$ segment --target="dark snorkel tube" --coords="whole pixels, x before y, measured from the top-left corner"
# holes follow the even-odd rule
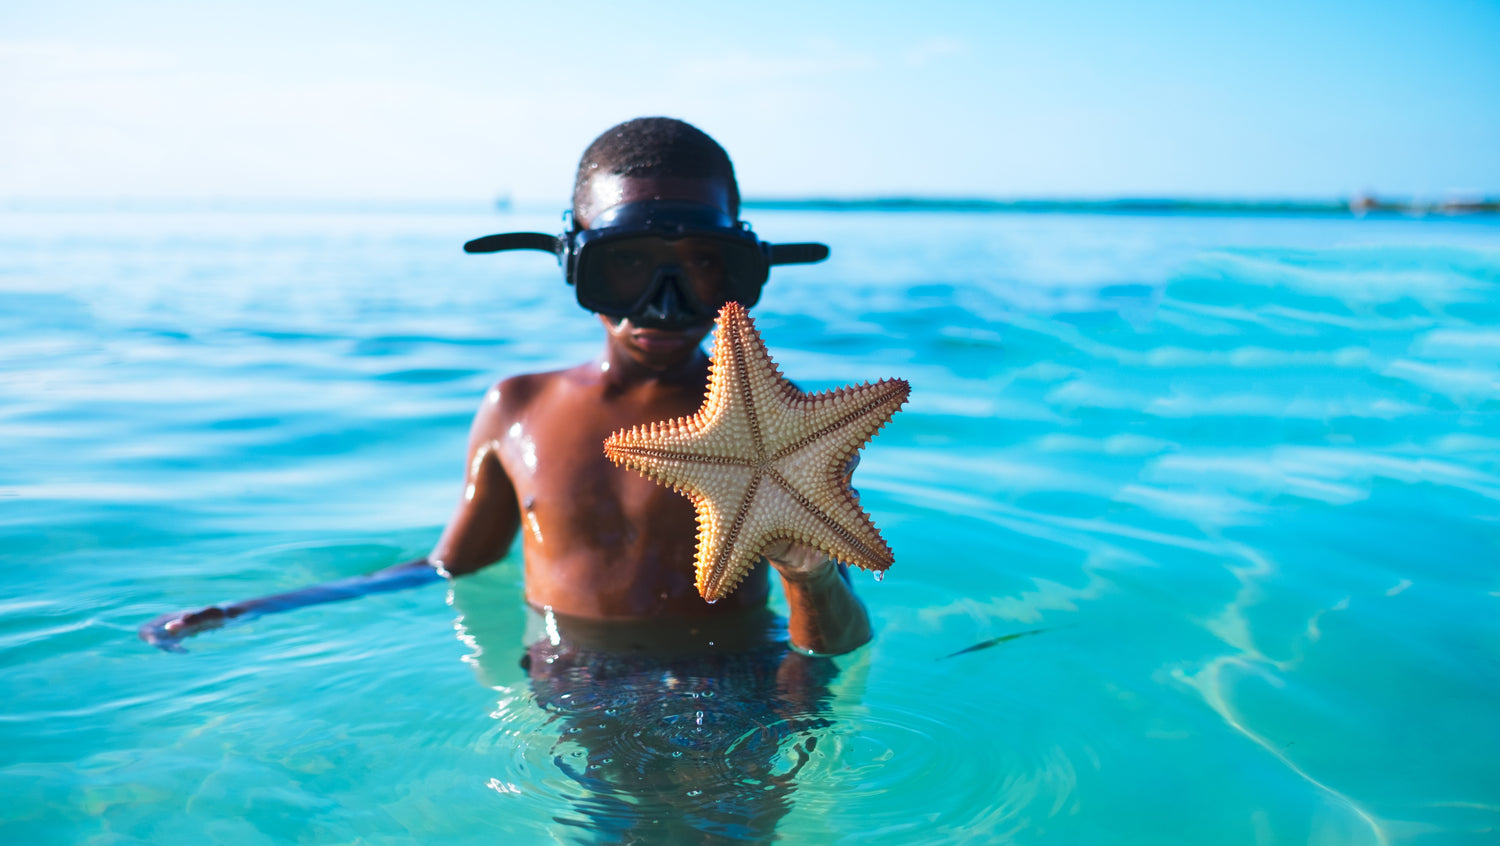
[[[488,235],[468,241],[464,245],[464,252],[473,254],[515,250],[535,250],[557,254],[560,258],[563,252],[563,236],[555,236],[534,232],[517,232],[511,233]]]

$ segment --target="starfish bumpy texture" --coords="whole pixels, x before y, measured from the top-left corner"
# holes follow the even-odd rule
[[[706,401],[696,415],[616,432],[604,441],[605,454],[616,464],[629,467],[688,496],[697,509],[696,587],[710,603],[731,593],[771,543],[784,539],[813,546],[836,560],[881,572],[893,563],[892,552],[854,496],[847,481],[846,464],[906,401],[911,387],[905,380],[893,379],[808,395],[782,377],[743,306],[729,301],[719,313]]]

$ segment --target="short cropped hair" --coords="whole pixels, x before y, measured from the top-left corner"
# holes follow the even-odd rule
[[[663,117],[647,117],[630,120],[610,128],[593,141],[581,157],[575,179],[573,202],[574,214],[587,203],[590,180],[596,176],[604,174],[632,177],[657,176],[724,180],[727,187],[731,213],[737,215],[740,200],[732,163],[724,149],[708,135],[684,121]]]

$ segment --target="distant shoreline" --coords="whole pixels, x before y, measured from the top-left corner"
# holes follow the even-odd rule
[[[1346,200],[1209,200],[1162,198],[1130,198],[1095,200],[1001,200],[978,198],[889,197],[885,198],[746,198],[741,205],[751,209],[844,212],[938,212],[983,213],[1267,215],[1304,216],[1397,216],[1414,217],[1500,214],[1500,199],[1425,201],[1387,200],[1366,196],[1359,196]]]
[[[741,202],[745,209],[841,213],[1075,214],[1126,215],[1441,218],[1500,215],[1500,199],[1392,200],[1363,195],[1347,199],[1313,200],[1152,198],[1003,200],[978,197],[747,197]],[[547,202],[513,202],[508,196],[491,201],[456,199],[213,198],[37,198],[0,196],[0,213],[313,214],[556,214],[561,207]]]

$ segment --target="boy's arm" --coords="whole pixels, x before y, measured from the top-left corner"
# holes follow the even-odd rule
[[[463,498],[427,560],[444,575],[457,576],[472,573],[502,558],[509,550],[519,528],[520,515],[516,492],[499,459],[493,443],[481,443],[472,448]]]
[[[288,592],[161,615],[140,626],[139,638],[164,650],[182,652],[181,640],[235,621],[246,621],[262,615],[413,587],[440,580],[445,575],[454,576],[473,572],[505,556],[520,523],[514,488],[494,452],[493,433],[501,430],[500,391],[492,391],[481,407],[471,428],[464,497],[435,549],[427,557],[415,559],[365,575],[337,580]]]
[[[455,576],[471,573],[499,560],[508,552],[518,532],[521,517],[516,488],[499,458],[499,440],[515,416],[515,409],[521,405],[529,393],[529,380],[514,378],[504,381],[487,395],[471,425],[463,496],[440,538],[427,558],[444,575]]]
[[[342,579],[278,594],[210,606],[196,610],[175,612],[159,616],[142,625],[138,631],[141,639],[165,651],[182,652],[181,640],[207,630],[221,627],[233,621],[246,621],[265,614],[349,599],[370,594],[404,589],[441,580],[441,575],[424,557],[399,564],[369,574]]]
[[[867,610],[854,592],[845,566],[828,558],[820,551],[802,544],[786,544],[784,549],[773,547],[766,556],[781,574],[790,612],[788,626],[791,644],[798,649],[818,655],[836,655],[846,653],[868,642],[872,634]]]

